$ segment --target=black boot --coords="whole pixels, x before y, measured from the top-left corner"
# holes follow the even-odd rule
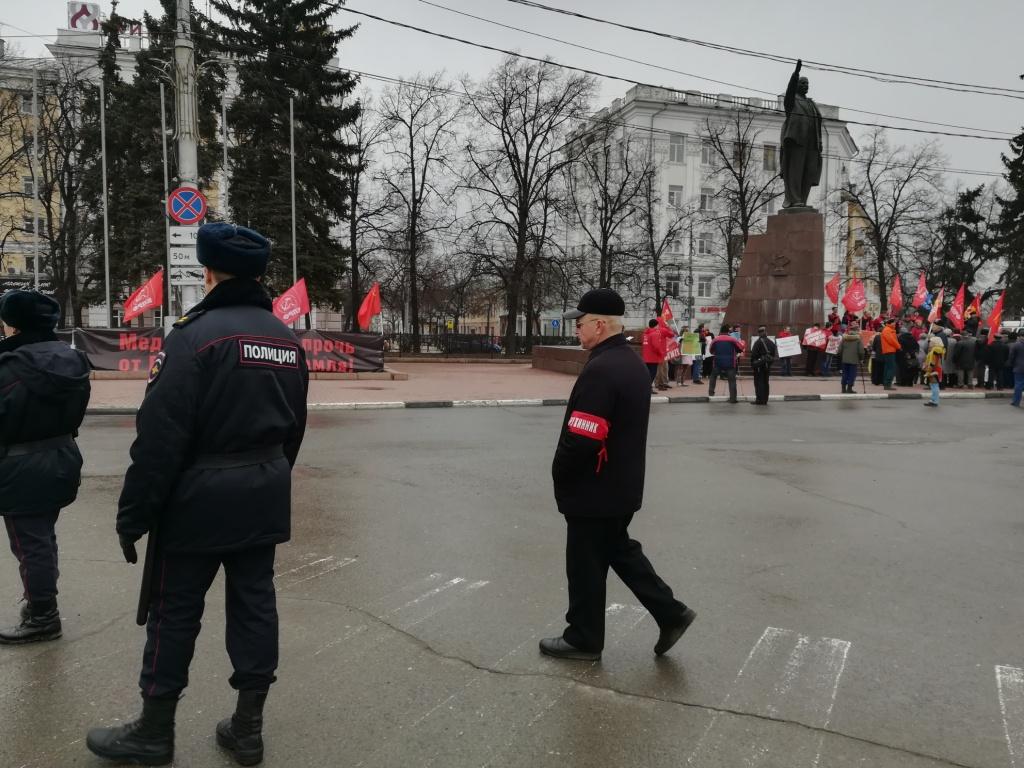
[[[123,763],[131,763],[149,766],[162,766],[172,762],[174,755],[174,725],[178,698],[143,698],[143,710],[140,717],[121,726],[91,729],[88,733],[86,743],[90,751],[101,757]]]
[[[43,602],[27,603],[21,610],[21,620],[19,624],[12,628],[0,631],[0,644],[22,644],[59,639],[62,634],[62,627],[55,599]]]
[[[243,690],[238,692],[236,710],[233,716],[218,723],[216,730],[216,737],[218,745],[230,752],[237,763],[243,766],[253,766],[262,762],[264,749],[262,737],[263,711],[268,689],[261,690]]]

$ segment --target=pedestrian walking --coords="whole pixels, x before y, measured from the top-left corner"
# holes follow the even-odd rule
[[[709,380],[709,396],[715,396],[716,381],[719,375],[728,381],[729,389],[729,403],[737,403],[737,382],[738,360],[744,349],[744,343],[730,335],[730,329],[729,325],[723,325],[718,335],[709,346],[709,351],[714,363]]]
[[[227,681],[238,693],[235,714],[216,726],[216,741],[242,765],[255,765],[263,759],[263,707],[278,664],[278,619],[273,579],[276,546],[290,538],[291,474],[305,430],[308,371],[302,348],[293,332],[272,314],[271,300],[260,282],[270,255],[270,242],[254,231],[224,223],[206,224],[198,230],[197,256],[204,269],[206,297],[176,322],[150,372],[146,394],[137,415],[137,433],[118,506],[116,529],[126,561],[136,562],[135,541],[148,532],[154,572],[141,675],[142,715],[120,726],[90,730],[86,742],[92,753],[113,760],[159,766],[173,761],[175,709],[185,687],[207,593],[222,565],[226,574],[226,646],[234,672]]]
[[[24,602],[17,625],[0,631],[0,644],[21,644],[60,638],[63,630],[57,603],[58,553],[55,528],[60,510],[76,500],[83,460],[75,440],[90,397],[89,366],[84,354],[58,340],[54,330],[60,318],[60,308],[55,300],[35,291],[12,290],[0,297],[0,314],[5,338],[0,343],[0,507],[11,550],[18,563]]]
[[[895,357],[901,348],[899,340],[895,330],[895,322],[894,318],[887,318],[881,332],[881,347],[883,371],[882,382],[885,390],[894,390],[893,382],[895,377],[896,369]]]
[[[940,383],[942,379],[942,364],[945,354],[945,348],[942,342],[941,336],[935,335],[928,339],[928,351],[925,358],[923,369],[925,380],[930,388],[931,394],[930,400],[925,402],[924,406],[938,407],[940,396]]]
[[[842,394],[855,394],[854,385],[856,381],[858,369],[864,353],[862,340],[859,332],[859,328],[856,324],[852,324],[842,338],[837,356],[842,366],[841,390]]]
[[[1019,334],[1010,348],[1008,362],[1014,377],[1014,383],[1013,396],[1010,404],[1015,407],[1020,407],[1022,398],[1024,394],[1024,335]]]
[[[644,554],[640,543],[630,538],[628,526],[642,504],[649,411],[648,376],[622,334],[623,300],[615,291],[605,288],[588,291],[566,318],[575,320],[581,346],[591,353],[570,394],[552,466],[555,500],[567,526],[566,564],[569,606],[562,635],[540,640],[540,652],[560,659],[599,660],[604,646],[607,572],[610,566],[650,613],[660,629],[653,653],[660,655],[668,651],[689,627],[697,613],[676,599]]]
[[[751,347],[751,364],[753,371],[753,378],[755,393],[754,405],[768,405],[770,393],[770,372],[772,364],[778,357],[778,352],[775,343],[768,337],[766,327],[761,325],[758,329],[758,337]]]

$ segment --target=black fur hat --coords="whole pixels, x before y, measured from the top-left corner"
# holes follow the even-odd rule
[[[60,320],[60,306],[55,300],[36,291],[20,290],[11,290],[0,296],[0,318],[4,323],[21,331],[42,330],[52,330]]]

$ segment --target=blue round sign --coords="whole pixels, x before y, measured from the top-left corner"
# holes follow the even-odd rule
[[[552,318],[551,323],[552,328],[557,329],[560,325],[560,321],[557,319],[553,319]]]

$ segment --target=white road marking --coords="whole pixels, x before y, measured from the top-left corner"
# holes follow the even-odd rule
[[[291,587],[318,578],[347,566],[357,561],[356,558],[343,558],[342,560],[332,563],[328,566],[313,574],[290,582],[283,587]]]
[[[995,672],[1001,713],[1012,768],[1024,767],[1024,669],[1008,666],[996,665]]]
[[[320,558],[283,572],[274,576],[274,580],[275,584],[283,577],[318,565],[335,560],[333,556],[327,556],[329,557]]]
[[[824,730],[829,725],[850,648],[850,642],[831,638],[812,638],[800,635],[790,630],[768,627],[747,656],[720,707],[766,717],[793,721]],[[816,768],[820,760],[825,735],[797,731],[766,721],[756,721],[730,714],[721,713],[714,716],[686,764],[697,767],[730,762],[750,767],[761,765]]]

